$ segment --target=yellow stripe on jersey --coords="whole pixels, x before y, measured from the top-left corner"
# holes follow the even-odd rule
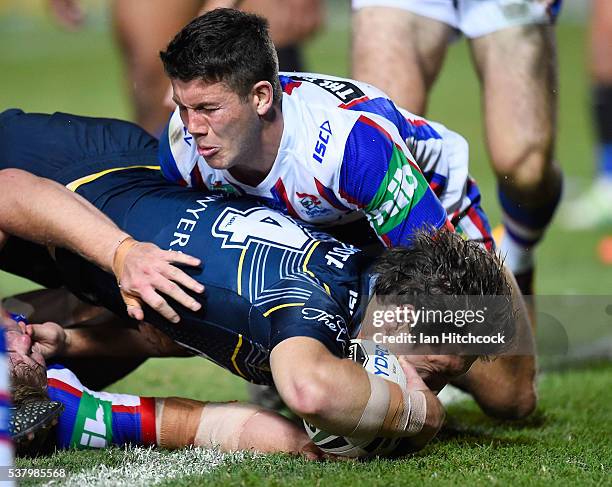
[[[315,242],[310,249],[307,254],[303,264],[303,270],[312,277],[315,277],[314,273],[313,273],[307,269],[307,266],[310,259],[315,249],[320,243],[320,241],[315,241]]]
[[[232,356],[231,361],[235,368],[238,373],[243,377],[245,377],[245,376],[239,368],[236,362],[236,358],[242,345],[242,336],[240,333],[238,336],[238,342],[235,348]]]
[[[121,170],[140,169],[160,170],[160,166],[137,165],[135,166],[117,167],[101,171],[97,173],[90,175],[82,177],[66,185],[67,189],[74,192],[81,186],[85,184],[89,183],[107,174]]]
[[[314,273],[307,268],[308,263],[315,249],[320,243],[320,241],[316,241],[313,246],[312,246],[308,252],[304,261],[303,268],[304,272],[305,272],[309,275],[314,278],[316,277]],[[331,296],[331,294],[330,289],[328,285],[324,283],[322,283],[326,293]]]
[[[237,293],[240,297],[242,294],[242,271],[244,260],[248,247],[245,247],[242,252],[239,259],[237,271]]]
[[[267,317],[276,310],[288,307],[293,307],[302,306],[306,303],[302,302],[298,302],[294,303],[288,303],[276,306],[270,309],[264,313],[263,314],[264,317]]]

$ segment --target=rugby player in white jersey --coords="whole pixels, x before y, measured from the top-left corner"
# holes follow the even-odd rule
[[[477,187],[468,175],[468,154],[466,140],[448,129],[397,109],[385,94],[370,85],[323,75],[297,73],[278,76],[275,53],[263,19],[229,9],[217,9],[194,20],[178,33],[161,56],[173,87],[177,107],[160,142],[160,164],[165,176],[177,184],[257,196],[271,207],[312,224],[333,228],[345,240],[363,245],[374,235],[386,246],[409,246],[415,231],[422,226],[455,228],[458,233],[492,250],[494,246]],[[523,417],[535,409],[535,362],[532,355],[499,358],[493,362],[476,364],[459,385],[487,403],[487,412],[500,417]],[[491,396],[490,390],[502,377],[506,386]],[[368,221],[373,231],[351,224]],[[516,302],[522,300],[515,288]]]
[[[56,323],[32,324],[19,323],[4,313],[2,317],[9,353],[12,397],[18,418],[25,422],[54,409],[53,420],[30,430],[29,437],[19,435],[18,453],[38,453],[71,448],[81,449],[128,445],[153,445],[171,449],[192,446],[230,451],[246,450],[265,453],[282,452],[303,455],[310,459],[320,458],[321,453],[308,438],[304,430],[277,413],[248,404],[235,402],[215,403],[175,397],[149,397],[93,391],[84,386],[73,372],[59,364],[47,364],[47,359],[61,351],[71,354],[84,355],[99,352],[94,333],[66,342],[66,332]],[[132,349],[133,354],[155,355],[156,349],[152,342],[139,334],[124,330],[115,336],[124,342],[124,350]],[[106,342],[104,352],[113,353]],[[3,445],[8,440],[2,435]],[[25,427],[18,423],[14,428]]]
[[[441,69],[450,42],[458,33],[466,36],[481,85],[487,146],[493,169],[497,177],[499,198],[503,213],[504,232],[499,243],[500,250],[525,296],[533,293],[534,250],[551,221],[561,196],[562,174],[554,159],[557,93],[556,54],[553,22],[559,11],[562,0],[352,0],[352,55],[353,77],[380,87],[398,104],[417,114],[425,115],[429,93]]]

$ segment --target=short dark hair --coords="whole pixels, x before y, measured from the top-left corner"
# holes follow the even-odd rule
[[[187,24],[172,40],[165,51],[159,53],[168,77],[187,82],[199,79],[209,83],[222,82],[243,98],[248,95],[253,85],[261,80],[270,82],[273,87],[274,102],[280,102],[282,93],[278,76],[278,58],[269,34],[267,20],[259,16],[227,8],[219,8],[206,13]]]
[[[506,338],[505,346],[493,346],[483,347],[487,352],[474,353],[481,356],[504,351],[515,336],[516,313],[512,303],[511,287],[504,271],[503,263],[495,253],[487,251],[477,242],[465,240],[458,234],[444,229],[436,232],[431,229],[424,229],[415,233],[411,241],[411,246],[388,249],[378,258],[374,265],[374,271],[377,275],[373,291],[381,302],[403,302],[403,298],[416,297],[419,304],[429,309],[439,309],[442,303],[451,303],[450,306],[465,306],[469,309],[486,307],[488,303],[494,302],[486,316],[486,329],[484,333],[491,334],[502,332]],[[472,327],[464,326],[452,330],[462,334],[470,332]],[[441,296],[450,296],[458,299],[440,299]],[[472,350],[479,347],[467,347],[466,350]]]

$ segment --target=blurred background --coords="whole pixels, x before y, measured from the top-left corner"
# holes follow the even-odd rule
[[[47,0],[0,0],[0,110],[14,107],[41,112],[65,111],[85,115],[133,119],[134,115],[130,103],[128,82],[111,24],[108,2],[103,0],[82,0],[86,19],[80,29],[71,31],[60,27],[50,14]],[[576,196],[590,185],[595,168],[587,64],[587,25],[589,2],[582,0],[565,0],[557,29],[560,82],[559,126],[556,153],[566,177],[564,200]],[[500,220],[494,181],[484,149],[478,84],[464,40],[460,40],[452,46],[432,96],[427,118],[439,121],[466,137],[471,147],[471,173],[477,178],[483,193],[484,206],[494,227]],[[612,227],[578,232],[566,231],[557,219],[539,249],[537,260],[536,293],[546,295],[610,295],[612,288],[612,266],[604,264],[598,250],[600,241],[612,232]],[[327,0],[325,25],[303,46],[306,70],[342,76],[349,75],[349,0]],[[112,389],[146,389],[149,394],[178,380],[171,374],[161,374],[169,362],[150,361],[135,377]],[[32,284],[0,273],[0,295],[6,296],[33,288]],[[218,380],[225,385],[208,389],[224,398],[233,379],[213,374],[200,361],[198,369],[213,386]],[[192,376],[185,386],[195,397],[202,396],[193,386],[197,382]]]

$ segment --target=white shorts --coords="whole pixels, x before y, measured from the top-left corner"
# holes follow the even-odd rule
[[[555,1],[552,6],[547,8],[544,3],[538,0],[352,0],[352,9],[356,10],[366,7],[391,7],[401,9],[442,22],[454,28],[469,38],[474,38],[486,35],[499,30],[518,25],[546,23],[553,23],[560,8],[561,0]]]

